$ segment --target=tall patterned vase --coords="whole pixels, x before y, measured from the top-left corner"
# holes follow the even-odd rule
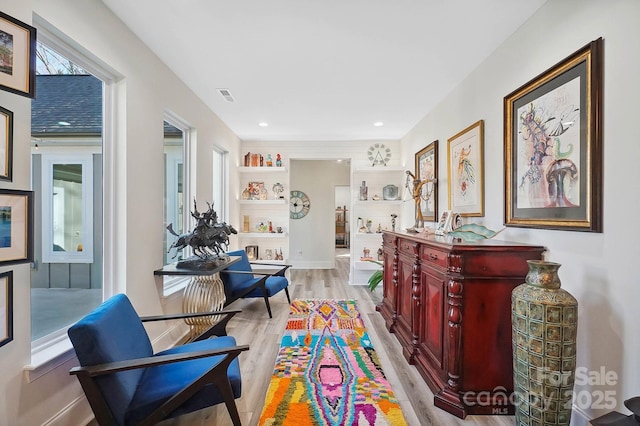
[[[524,283],[515,288],[512,293],[512,322],[514,382],[517,426],[570,425],[571,407],[576,365],[577,300],[562,288],[557,272],[561,265],[553,262],[528,260],[529,270]]]

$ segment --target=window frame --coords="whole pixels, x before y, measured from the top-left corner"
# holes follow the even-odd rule
[[[38,40],[74,62],[103,82],[102,160],[103,164],[102,184],[103,188],[103,258],[102,281],[103,301],[115,293],[117,249],[117,234],[116,217],[118,207],[116,193],[116,155],[117,135],[116,120],[118,115],[119,95],[120,91],[118,83],[123,79],[122,75],[60,31],[39,15],[34,13],[32,23],[37,30]],[[65,328],[31,342],[31,363],[25,366],[28,381],[30,382],[53,370],[62,363],[71,359],[75,356]]]

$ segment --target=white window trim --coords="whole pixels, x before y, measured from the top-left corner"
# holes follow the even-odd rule
[[[124,78],[119,73],[58,30],[41,16],[33,14],[32,25],[38,29],[37,39],[75,62],[103,82],[103,116],[102,139],[103,179],[103,300],[114,294],[116,278],[117,224],[116,173],[117,139],[116,124],[118,97],[117,83]],[[56,368],[60,363],[75,356],[68,338],[55,335],[48,339],[39,339],[31,344],[31,363],[25,367],[30,382]],[[66,337],[66,330],[61,331]],[[122,271],[126,265],[122,265]]]
[[[192,194],[195,190],[190,183],[194,181],[191,177],[192,169],[192,160],[191,156],[192,150],[192,134],[195,130],[190,125],[190,124],[176,114],[169,110],[165,110],[164,116],[164,120],[168,123],[181,131],[183,135],[183,150],[182,154],[183,176],[183,206],[182,219],[184,232],[188,231],[190,224],[190,218]],[[182,277],[163,276],[162,297],[168,297],[182,291],[187,285],[189,280]],[[170,165],[176,167],[167,168],[167,171],[177,171],[177,161],[171,161]],[[188,246],[185,250],[185,256],[190,256],[190,251]],[[171,178],[177,182],[177,175]]]

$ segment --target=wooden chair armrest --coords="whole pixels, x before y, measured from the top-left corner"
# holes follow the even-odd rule
[[[141,321],[144,322],[178,319],[192,318],[208,316],[217,315],[227,315],[231,318],[236,314],[241,312],[241,310],[223,310],[221,311],[216,311],[202,312],[192,313],[170,314],[166,315],[150,316],[140,317]]]
[[[164,355],[134,359],[124,361],[88,366],[81,366],[75,367],[70,370],[70,374],[75,375],[87,375],[92,377],[115,373],[117,372],[137,369],[203,358],[220,355],[227,355],[236,358],[243,351],[249,350],[249,345],[242,345],[225,348],[202,351],[198,351],[186,353]]]

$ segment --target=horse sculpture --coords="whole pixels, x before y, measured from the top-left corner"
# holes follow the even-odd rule
[[[203,260],[209,260],[213,258],[218,258],[228,250],[229,239],[229,235],[233,234],[237,234],[237,230],[232,226],[226,223],[217,221],[217,214],[214,210],[211,204],[207,202],[208,210],[203,213],[198,212],[196,202],[194,199],[194,211],[190,213],[196,221],[196,225],[190,233],[177,234],[170,223],[166,228],[169,232],[178,238],[170,245],[168,252],[175,248],[176,252],[172,258],[175,258],[181,250],[187,247],[191,247],[194,255]]]

